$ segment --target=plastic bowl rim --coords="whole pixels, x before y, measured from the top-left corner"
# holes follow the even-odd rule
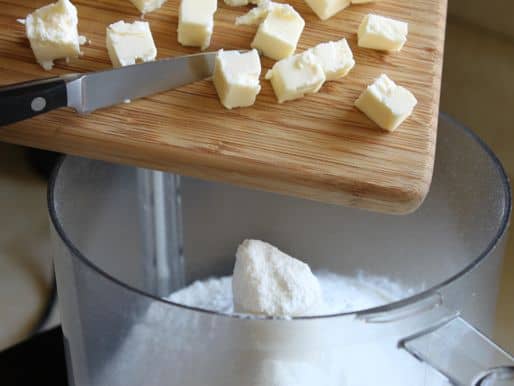
[[[502,184],[505,197],[505,211],[499,227],[495,235],[481,253],[470,263],[460,271],[428,289],[400,300],[376,307],[361,310],[332,314],[286,318],[288,320],[304,320],[366,315],[391,312],[418,302],[431,296],[464,276],[470,272],[486,259],[499,243],[508,227],[510,221],[512,202],[511,189],[508,176],[500,160],[482,139],[470,129],[445,113],[439,113],[439,119],[456,126],[478,143],[487,154],[497,169]],[[62,166],[67,156],[63,156],[55,167],[48,185],[47,201],[51,222],[59,237],[74,257],[104,278],[129,291],[149,299],[180,308],[217,316],[241,319],[264,320],[279,320],[284,318],[226,313],[176,303],[149,293],[128,284],[110,274],[87,259],[68,237],[60,223],[55,205],[54,189]]]

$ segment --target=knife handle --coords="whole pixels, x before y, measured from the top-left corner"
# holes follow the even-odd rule
[[[40,80],[31,81],[0,87],[0,126],[2,126],[23,120],[58,108],[67,106],[67,92],[65,80],[59,77],[54,77]]]

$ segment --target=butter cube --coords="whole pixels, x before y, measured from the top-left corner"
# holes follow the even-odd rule
[[[352,0],[304,0],[321,20],[325,20],[333,16],[337,13],[349,6]]]
[[[263,1],[255,8],[250,11],[246,14],[236,19],[236,24],[260,24],[250,47],[257,49],[264,55],[275,60],[280,60],[289,56],[294,53],[301,34],[302,34],[305,23],[303,19],[294,8],[287,4],[280,4],[269,1]]]
[[[25,20],[26,33],[37,61],[45,70],[52,70],[55,59],[78,57],[80,54],[80,44],[85,43],[85,38],[79,37],[77,27],[78,23],[77,8],[68,0],[60,0],[56,2],[40,8],[27,16]]]
[[[355,106],[363,112],[380,127],[391,132],[395,130],[412,112],[418,101],[411,92],[402,86],[397,86],[387,75],[383,74],[373,82],[374,83],[367,87],[356,101]]]
[[[138,9],[142,14],[146,14],[147,13],[155,10],[161,7],[166,1],[167,0],[130,0]]]
[[[340,40],[327,42],[319,44],[310,50],[322,66],[327,81],[335,80],[342,77],[346,76],[350,70],[354,67],[355,63],[352,52],[345,38]]]
[[[358,32],[358,45],[361,47],[389,51],[400,51],[407,39],[408,29],[408,24],[404,22],[373,14],[367,14],[364,18],[360,25]]]
[[[258,1],[258,6],[253,8],[245,14],[236,18],[235,23],[237,25],[258,25],[264,21],[264,20],[271,11],[271,10],[280,5],[277,3],[275,3],[269,0]]]
[[[300,54],[294,55],[278,61],[266,75],[266,79],[270,80],[275,94],[279,103],[300,98],[309,93],[313,93],[318,92],[325,80],[325,74],[321,65],[313,54],[309,50]]]
[[[106,43],[109,56],[114,67],[118,67],[132,65],[139,61],[146,62],[155,60],[157,52],[148,22],[138,21],[131,23],[126,23],[122,20],[112,24],[107,28],[106,35]]]
[[[178,39],[179,43],[185,46],[190,46],[199,47],[203,50],[209,46],[213,30],[214,20],[214,14],[217,9],[217,0],[181,0],[179,10]]]
[[[215,65],[213,79],[215,87],[221,102],[227,109],[238,107],[246,107],[254,104],[257,95],[261,89],[259,78],[261,71],[261,65],[258,52],[255,49],[248,52],[242,53],[238,51],[226,51],[220,50],[217,55]]]

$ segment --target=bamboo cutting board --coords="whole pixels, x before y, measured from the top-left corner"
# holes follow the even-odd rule
[[[446,0],[387,0],[361,5],[353,5],[327,21],[320,21],[302,0],[290,0],[307,22],[297,52],[325,41],[346,37],[355,55],[356,67],[342,80],[325,83],[320,92],[296,101],[277,104],[269,82],[262,79],[262,91],[253,107],[228,111],[220,105],[211,81],[203,81],[134,102],[102,110],[87,116],[79,116],[69,109],[56,111],[0,129],[0,140],[94,158],[163,170],[333,203],[392,213],[408,213],[419,206],[429,189],[434,161],[446,11]],[[132,21],[140,18],[137,9],[127,0],[75,0],[79,15],[79,32],[92,41],[83,48],[83,56],[69,63],[59,62],[51,72],[46,72],[36,63],[24,33],[24,27],[15,21],[50,1],[46,0],[0,0],[0,85],[59,74],[94,71],[111,67],[105,46],[105,27],[121,19]],[[382,73],[386,73],[395,81],[411,90],[418,100],[414,114],[392,134],[385,133],[352,105],[367,84]],[[389,54],[357,47],[356,31],[363,17],[371,12],[409,22],[408,42],[400,53]],[[233,25],[235,18],[250,9],[228,7],[219,0],[210,50],[248,48],[257,27]],[[158,52],[158,58],[195,53],[198,49],[179,46],[176,35],[178,0],[168,0],[163,8],[145,16],[151,25]],[[262,77],[274,62],[264,58]]]

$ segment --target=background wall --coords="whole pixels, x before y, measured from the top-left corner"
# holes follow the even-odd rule
[[[441,100],[441,111],[445,111],[475,131],[492,147],[504,164],[511,179],[514,175],[514,6],[513,0],[449,0],[449,14],[447,28]],[[511,227],[504,267],[498,308],[497,339],[510,353],[514,351],[514,228]]]
[[[467,22],[480,26],[499,33],[514,37],[514,25],[512,16],[514,15],[514,2],[511,0],[449,0],[448,9],[450,17],[455,17]]]

